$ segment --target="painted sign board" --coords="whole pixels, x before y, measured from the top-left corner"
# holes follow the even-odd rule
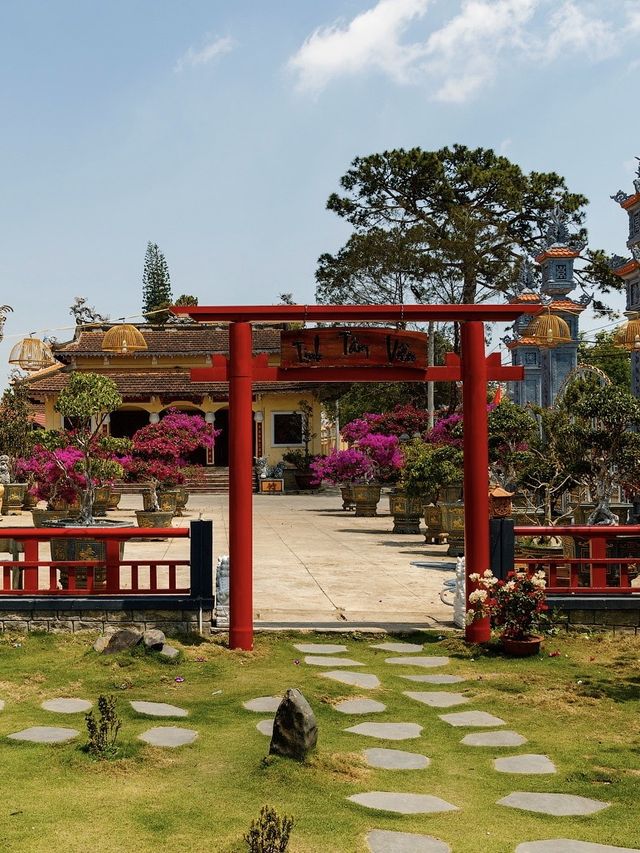
[[[423,333],[383,328],[311,328],[283,332],[281,336],[281,368],[306,367],[383,366],[425,369],[427,365],[427,335]]]

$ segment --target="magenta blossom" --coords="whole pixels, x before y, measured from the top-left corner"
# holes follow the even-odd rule
[[[354,448],[343,450],[334,451],[326,457],[319,457],[311,463],[311,469],[315,476],[315,485],[323,481],[333,485],[338,485],[342,483],[367,483],[374,479],[376,470],[375,462],[363,452]]]

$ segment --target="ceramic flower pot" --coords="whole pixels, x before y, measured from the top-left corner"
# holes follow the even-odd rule
[[[115,491],[111,491],[109,496],[108,503],[108,510],[117,510],[122,496],[120,492]]]
[[[176,494],[176,516],[183,517],[189,497],[189,491],[183,486],[179,486],[174,490]]]
[[[93,509],[93,517],[104,517],[109,506],[109,501],[111,493],[111,487],[108,485],[105,485],[96,487],[94,496]]]
[[[375,517],[376,513],[377,505],[380,499],[381,489],[380,485],[368,484],[353,485],[353,497],[355,505],[355,517]]]
[[[389,503],[390,511],[394,521],[392,533],[403,534],[420,534],[420,523],[422,511],[422,499],[417,497],[409,496],[401,489],[395,489],[389,495]]]
[[[136,516],[139,528],[167,528],[172,526],[173,511],[154,511],[136,510]]]
[[[10,483],[4,485],[4,493],[2,499],[2,515],[21,515],[27,487],[27,483]]]
[[[509,638],[501,636],[500,641],[503,652],[507,655],[520,657],[525,656],[531,656],[539,653],[542,640],[541,636],[534,635],[529,637],[519,639]]]
[[[447,533],[443,531],[442,514],[442,508],[438,505],[432,503],[423,505],[423,514],[426,527],[425,538],[425,542],[429,544],[442,544],[446,542],[447,538]]]
[[[177,489],[171,490],[157,491],[157,499],[160,511],[165,512],[171,512],[172,516],[176,514],[177,506]],[[143,502],[143,508],[145,512],[153,512],[153,507],[152,490],[146,489],[142,492]]]
[[[339,487],[340,489],[343,503],[341,508],[344,510],[350,510],[355,509],[355,503],[353,497],[353,488],[351,484],[345,484]]]

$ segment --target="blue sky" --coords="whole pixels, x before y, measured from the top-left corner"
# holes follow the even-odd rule
[[[293,292],[296,301],[313,301],[315,263],[320,252],[338,249],[349,230],[324,204],[354,156],[399,146],[432,149],[456,142],[496,148],[526,169],[555,170],[591,199],[588,217],[591,245],[624,254],[626,216],[608,196],[620,188],[631,191],[636,154],[640,154],[638,106],[640,0],[276,0],[181,0],[74,0],[2,0],[0,7],[0,302],[13,305],[0,349],[0,361],[5,365],[9,346],[22,333],[70,326],[69,306],[78,294],[115,319],[140,312],[142,264],[147,240],[158,242],[170,266],[174,294],[194,293],[202,304],[275,302],[280,291]],[[71,332],[51,331],[62,340]]]

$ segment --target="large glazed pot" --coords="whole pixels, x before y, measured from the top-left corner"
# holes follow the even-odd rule
[[[160,512],[169,512],[173,515],[176,515],[177,503],[177,490],[173,489],[171,490],[157,491],[157,499]],[[143,500],[143,508],[145,512],[153,512],[152,490],[146,489],[142,492]]]
[[[67,510],[59,510],[39,509],[35,508],[31,510],[33,526],[37,528],[51,526],[52,522],[61,520],[65,518],[70,518],[74,517],[74,513]],[[77,516],[78,510],[76,510],[75,515]]]
[[[298,490],[305,491],[313,489],[316,476],[313,472],[297,470],[295,473],[295,479]]]
[[[350,484],[343,484],[340,488],[343,504],[342,505],[342,510],[350,510],[355,509],[355,504],[353,496],[353,486]]]
[[[86,538],[70,538],[66,539],[50,539],[51,559],[55,561],[106,561],[106,546],[104,541]],[[98,566],[93,569],[93,589],[103,591],[106,587],[106,566]],[[75,569],[75,588],[80,590],[88,588],[87,576],[92,569]],[[74,520],[66,517],[60,520],[53,520],[48,524],[43,525],[57,528],[74,526]],[[69,588],[69,571],[63,568],[59,570],[59,584],[64,591]],[[103,521],[91,526],[105,527],[109,529],[120,526],[127,526],[125,522]],[[119,546],[120,558],[124,555],[124,542],[120,542]]]
[[[368,484],[353,484],[353,497],[355,505],[355,517],[375,517],[377,505],[380,499],[381,489],[380,485]]]
[[[155,511],[138,510],[135,512],[139,528],[167,528],[172,526],[173,511]]]
[[[27,489],[24,497],[22,509],[26,511],[30,511],[37,507],[38,502],[38,498],[34,495]]]
[[[111,490],[108,501],[107,509],[112,511],[117,510],[122,496],[121,492]]]
[[[2,497],[2,515],[21,515],[27,487],[27,483],[10,483],[4,485],[4,493]]]
[[[464,503],[458,503],[452,504],[444,503],[441,505],[442,513],[442,522],[443,530],[447,531],[448,535],[449,548],[447,552],[448,556],[459,557],[464,555]]]
[[[111,493],[111,488],[109,485],[97,486],[94,493],[93,510],[93,517],[104,517],[109,507],[109,501]]]
[[[395,489],[389,495],[389,502],[390,512],[394,520],[393,533],[404,534],[420,534],[420,524],[422,509],[423,499],[407,495],[405,491],[401,489]]]
[[[429,544],[442,544],[446,542],[447,534],[443,531],[442,510],[439,505],[429,504],[423,506],[423,511],[426,527],[425,538],[425,542]]]
[[[184,515],[189,497],[189,491],[183,486],[179,486],[175,488],[176,498],[176,516],[181,517]]]

